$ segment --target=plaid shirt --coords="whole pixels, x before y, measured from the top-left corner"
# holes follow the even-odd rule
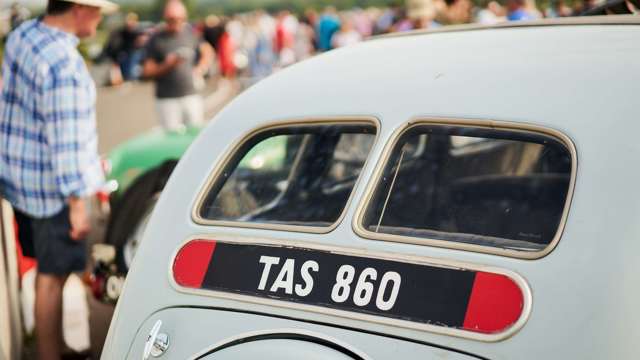
[[[3,195],[18,209],[36,218],[48,217],[56,214],[63,208],[69,196],[86,196],[95,193],[104,181],[100,160],[97,151],[97,140],[95,116],[95,85],[77,48],[78,40],[74,35],[52,28],[38,19],[25,22],[11,33],[6,44],[2,69],[3,85],[0,101],[0,183]]]

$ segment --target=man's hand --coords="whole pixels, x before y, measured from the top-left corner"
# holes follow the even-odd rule
[[[151,58],[146,59],[143,64],[143,68],[142,73],[143,77],[148,78],[156,78],[164,75],[170,72],[176,67],[181,64],[186,60],[175,53],[169,53],[162,62],[157,62]]]
[[[168,69],[172,69],[184,62],[185,60],[184,58],[175,53],[171,53],[166,56],[164,63],[164,66]]]
[[[69,200],[69,218],[71,227],[70,232],[70,236],[73,240],[78,241],[85,239],[88,235],[91,229],[90,224],[88,213],[86,207],[85,201],[81,198],[71,197]]]

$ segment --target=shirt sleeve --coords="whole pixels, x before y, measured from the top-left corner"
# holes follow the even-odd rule
[[[158,63],[163,62],[166,54],[162,53],[158,47],[157,42],[157,35],[152,35],[152,36],[147,43],[145,47],[145,59],[151,59]]]
[[[94,83],[88,84],[84,73],[65,69],[50,70],[44,82],[41,104],[47,144],[50,151],[51,165],[59,191],[64,197],[75,196],[87,196],[96,192],[102,184],[104,179],[97,150],[97,138],[95,120],[95,88],[90,88]]]

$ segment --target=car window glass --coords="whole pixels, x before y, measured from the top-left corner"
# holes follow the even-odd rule
[[[216,220],[313,226],[329,226],[339,219],[368,155],[375,137],[375,127],[371,125],[315,125],[280,128],[261,132],[246,140],[216,179],[200,210],[201,217],[208,220]]]
[[[572,160],[570,152],[563,143],[547,135],[517,131],[442,125],[420,125],[411,128],[401,135],[392,150],[363,217],[363,228],[370,232],[467,243],[528,251],[538,251],[546,247],[554,238],[559,226],[565,206],[570,183]],[[422,152],[416,155],[415,145],[425,135],[427,139]]]
[[[283,170],[287,165],[285,158],[288,137],[284,135],[274,136],[264,140],[251,149],[242,159],[238,166],[240,169],[251,169],[263,171],[274,171]]]

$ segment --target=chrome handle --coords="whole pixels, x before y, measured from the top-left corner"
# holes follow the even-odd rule
[[[159,357],[165,353],[169,346],[168,335],[164,333],[159,332],[162,325],[162,321],[158,320],[154,325],[151,330],[149,334],[145,343],[145,347],[143,353],[143,360],[147,360],[151,356],[155,357]]]

